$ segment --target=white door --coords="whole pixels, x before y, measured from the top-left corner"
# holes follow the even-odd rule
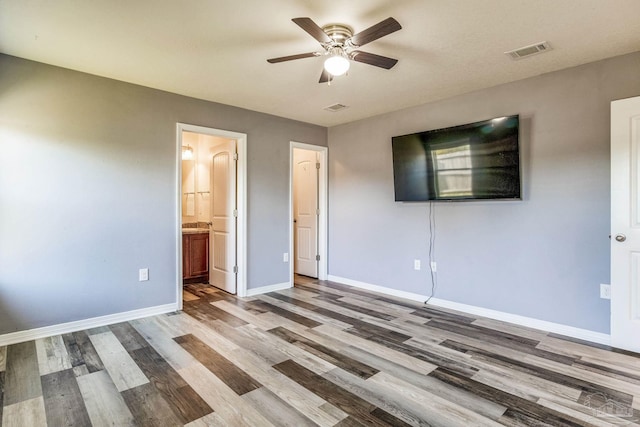
[[[211,173],[211,205],[210,254],[210,284],[231,293],[236,294],[236,223],[237,219],[236,194],[236,142],[232,140],[215,147],[212,154]]]
[[[294,224],[294,273],[317,278],[318,276],[318,262],[317,258],[318,252],[318,167],[317,153],[313,151],[294,148],[293,194]]]
[[[611,109],[611,321],[611,338],[612,346],[640,353],[640,138],[640,97],[611,102]]]

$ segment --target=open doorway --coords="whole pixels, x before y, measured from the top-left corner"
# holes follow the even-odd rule
[[[246,135],[228,131],[178,123],[177,128],[178,180],[177,263],[177,301],[182,309],[182,286],[189,281],[208,283],[230,293],[245,296],[246,290]]]
[[[327,168],[327,147],[318,146],[295,142],[290,142],[290,213],[291,217],[290,242],[291,265],[290,274],[290,280],[293,287],[295,274],[326,280],[327,274],[327,184],[328,177]]]

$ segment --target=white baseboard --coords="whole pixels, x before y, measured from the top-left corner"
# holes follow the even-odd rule
[[[3,346],[68,333],[75,332],[87,329],[104,326],[108,325],[171,312],[178,310],[178,303],[172,303],[163,305],[123,312],[71,322],[9,333],[0,336],[0,346]]]
[[[256,288],[247,289],[246,296],[249,297],[265,293],[277,291],[287,289],[292,287],[291,282],[284,282],[277,284],[269,285]]]
[[[429,304],[435,306],[454,310],[474,315],[511,323],[517,325],[554,333],[583,340],[605,345],[611,345],[611,338],[609,334],[601,333],[556,323],[475,306],[450,301],[436,298],[431,298]],[[423,302],[427,300],[429,296],[402,291],[345,278],[329,275],[329,280],[355,287],[373,291],[397,297],[405,298],[410,300]]]
[[[415,301],[423,302],[427,300],[428,296],[419,294],[402,291],[358,281],[346,278],[330,275],[329,274],[328,280],[363,289],[368,290]]]

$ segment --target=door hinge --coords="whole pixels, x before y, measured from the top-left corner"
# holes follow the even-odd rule
[[[316,215],[319,216],[320,212],[320,210],[318,209],[316,209]]]
[[[238,158],[238,153],[236,152],[237,153],[233,153],[233,160],[236,160],[237,162]]]
[[[233,211],[233,215],[236,219],[238,216],[238,211],[239,210],[235,209]]]
[[[238,267],[236,264],[233,268],[233,273],[236,274],[238,273]]]
[[[320,261],[320,255],[316,255],[316,261]]]
[[[320,164],[318,161],[316,164],[316,169],[320,169]]]

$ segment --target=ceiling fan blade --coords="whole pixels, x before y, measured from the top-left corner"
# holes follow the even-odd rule
[[[349,39],[352,44],[356,46],[362,46],[373,41],[399,30],[403,27],[399,24],[394,18],[390,17],[356,34]]]
[[[311,53],[306,53],[293,55],[274,58],[268,59],[267,62],[272,63],[276,63],[293,60],[306,58],[318,56],[319,55],[315,52],[309,52]]]
[[[314,21],[307,17],[302,17],[298,18],[294,18],[291,20],[314,38],[321,43],[331,43],[332,40]]]
[[[363,63],[387,69],[391,69],[399,60],[367,52],[361,51],[353,51],[350,56],[352,60]]]
[[[328,82],[332,80],[332,76],[323,68],[319,81],[319,83],[324,83]]]

